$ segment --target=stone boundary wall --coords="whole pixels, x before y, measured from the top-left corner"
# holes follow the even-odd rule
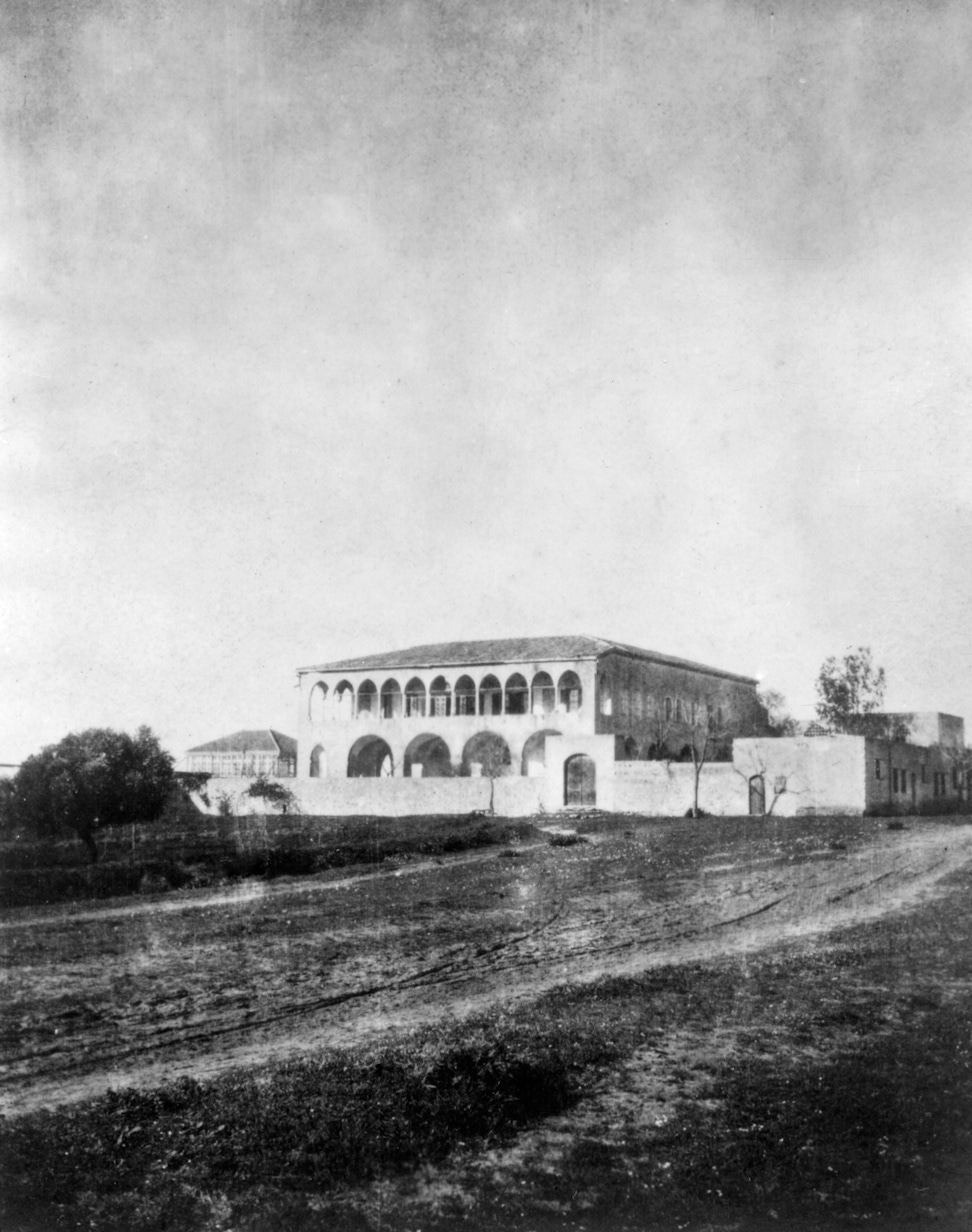
[[[620,812],[636,812],[656,816],[684,816],[693,805],[694,789],[694,768],[691,764],[659,761],[616,762],[614,769],[614,809]],[[708,814],[730,816],[745,815],[748,811],[748,782],[730,763],[715,762],[703,766],[699,787],[699,808]]]
[[[284,779],[278,780],[295,794],[301,813],[313,816],[369,816],[458,815],[489,810],[490,782],[487,778],[390,778]],[[541,794],[545,779],[516,776],[495,780],[495,815],[506,817],[532,816],[541,811]],[[210,780],[207,786],[208,807],[196,794],[193,798],[203,812],[217,814],[222,792],[230,799],[234,813],[242,815],[272,811],[260,800],[245,794],[253,779],[228,777]]]

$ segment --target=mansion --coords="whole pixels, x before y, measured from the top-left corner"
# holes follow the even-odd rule
[[[766,721],[753,678],[604,639],[581,635],[432,644],[299,668],[298,778],[541,776],[546,772],[546,743],[550,737],[564,737],[576,751],[595,738],[600,749],[610,748],[615,761],[690,756],[689,741],[704,721],[719,756],[730,757],[732,737],[763,735]]]

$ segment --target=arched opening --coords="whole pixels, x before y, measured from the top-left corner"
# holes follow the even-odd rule
[[[602,716],[611,716],[613,712],[611,684],[606,678],[602,678],[599,683],[599,711]]]
[[[763,775],[754,775],[749,780],[749,815],[763,816],[765,812],[765,783]]]
[[[596,805],[596,766],[594,760],[586,754],[576,754],[567,759],[564,765],[564,804],[568,807],[592,807]]]
[[[429,690],[429,712],[432,717],[448,717],[451,713],[452,694],[450,687],[444,677],[438,676],[432,683]]]
[[[582,702],[582,692],[580,680],[577,674],[573,670],[562,673],[558,683],[559,705],[564,712],[571,713],[580,710]]]
[[[521,715],[528,713],[528,688],[526,680],[521,674],[515,673],[508,678],[505,688],[505,714],[510,715]]]
[[[321,778],[326,777],[327,771],[327,761],[326,754],[321,744],[317,744],[311,751],[309,765],[309,776],[315,778]]]
[[[688,744],[685,744],[680,751],[677,760],[681,762],[693,762],[693,753],[692,746]]]
[[[619,734],[615,736],[615,761],[628,761],[637,760],[639,756],[639,746],[637,740],[631,736],[625,737]]]
[[[433,734],[423,734],[414,738],[406,748],[403,764],[405,777],[450,777],[454,773],[448,746],[440,736]]]
[[[649,744],[645,755],[647,760],[656,761],[666,761],[671,760],[671,754],[667,746],[663,741],[659,742],[656,741]]]
[[[354,690],[349,681],[344,680],[337,686],[336,695],[336,717],[338,721],[346,722],[352,718],[354,706]]]
[[[539,672],[534,675],[531,685],[531,711],[534,715],[543,716],[553,713],[556,705],[556,690],[552,679],[547,672]]]
[[[463,750],[461,772],[466,775],[494,778],[509,775],[512,762],[510,751],[506,741],[495,732],[481,732],[473,736],[466,744]]]
[[[544,729],[532,734],[524,745],[521,762],[521,772],[523,776],[538,777],[543,774],[545,766],[545,744],[548,736],[557,736],[562,733],[548,729]]]
[[[321,723],[325,719],[326,703],[328,690],[326,684],[322,682],[316,682],[311,690],[309,700],[309,716],[312,723]]]
[[[463,675],[457,680],[454,691],[455,715],[476,715],[476,687],[472,678],[467,675]]]
[[[426,713],[426,689],[423,681],[418,678],[412,678],[405,687],[405,717],[424,717]]]
[[[356,712],[359,717],[364,715],[377,716],[377,689],[372,680],[366,680],[358,687]]]
[[[348,778],[367,777],[386,777],[392,775],[392,758],[390,746],[380,737],[370,735],[359,738],[351,748],[348,759]]]
[[[484,677],[480,684],[479,691],[479,713],[484,716],[491,715],[498,715],[502,714],[503,691],[500,682],[495,676],[490,674]]]
[[[381,704],[380,714],[383,719],[391,719],[401,717],[402,711],[402,692],[396,679],[389,679],[382,685],[380,698]]]

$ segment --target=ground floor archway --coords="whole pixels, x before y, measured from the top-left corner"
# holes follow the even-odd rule
[[[560,736],[560,732],[550,729],[543,729],[532,734],[524,744],[521,760],[521,773],[525,776],[538,773],[537,767],[543,768],[546,764],[545,749],[547,736]]]
[[[449,749],[443,737],[433,734],[423,734],[416,737],[410,742],[405,751],[403,765],[405,776],[411,776],[415,765],[421,766],[421,777],[449,777],[454,773]]]
[[[309,776],[315,778],[322,778],[327,776],[327,757],[322,745],[318,743],[313,749],[310,755],[309,768]]]
[[[367,735],[358,739],[350,750],[348,758],[348,778],[367,777],[383,777],[390,776],[394,770],[391,750],[385,739],[372,735]]]
[[[488,731],[475,734],[464,746],[462,760],[462,773],[468,775],[477,773],[474,767],[480,767],[478,772],[485,777],[495,778],[511,773],[512,759],[509,747],[503,737],[497,733]]]

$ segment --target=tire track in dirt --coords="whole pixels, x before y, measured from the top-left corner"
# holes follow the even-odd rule
[[[511,883],[538,900],[491,909],[498,928],[517,911],[527,911],[527,924],[486,942],[481,936],[440,947],[424,964],[397,952],[401,940],[389,926],[376,950],[352,954],[328,978],[332,985],[309,998],[276,988],[266,1009],[253,1008],[254,992],[232,986],[190,1011],[159,994],[160,1013],[142,1006],[117,1022],[78,1009],[58,1042],[37,1042],[9,1058],[0,1077],[0,1109],[9,1112],[80,1098],[114,1085],[149,1084],[183,1073],[207,1076],[236,1065],[348,1042],[398,1026],[412,1026],[446,1014],[461,1016],[501,1000],[522,1000],[564,981],[588,981],[607,974],[631,974],[662,963],[693,961],[767,945],[786,937],[827,930],[873,915],[902,908],[933,889],[940,878],[972,857],[972,834],[954,830],[875,845],[851,857],[835,853],[830,861],[761,863],[759,867],[730,866],[714,876],[710,869],[660,885],[619,869],[609,844],[586,854],[585,881],[579,886],[571,881],[571,863],[543,848],[524,859],[522,868],[510,869]],[[430,894],[454,871],[456,863],[401,869],[431,879]],[[377,959],[382,968],[401,968],[392,978],[367,978]],[[4,1044],[16,1044],[16,1033],[8,1032]],[[375,880],[375,873],[351,881]]]

